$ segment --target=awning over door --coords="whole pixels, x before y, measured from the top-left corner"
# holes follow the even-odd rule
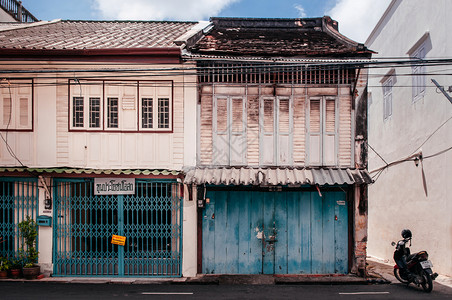
[[[224,185],[305,185],[321,185],[364,184],[372,183],[372,180],[367,170],[363,169],[339,168],[320,168],[316,169],[300,168],[301,169],[293,168],[233,168],[197,168],[186,172],[185,181],[186,184],[201,184]]]
[[[180,175],[182,172],[174,170],[148,169],[102,169],[80,168],[63,167],[45,168],[39,168],[17,167],[0,167],[0,173],[9,172],[16,172],[21,173],[26,172],[36,174],[48,173],[52,174],[93,175],[150,175],[158,176],[162,175],[167,176],[171,175],[176,176]]]

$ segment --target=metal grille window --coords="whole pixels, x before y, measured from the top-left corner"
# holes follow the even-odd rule
[[[145,276],[176,277],[181,276],[181,202],[180,193],[181,185],[174,181],[160,181],[140,179],[136,179],[135,195],[112,195],[104,196],[94,195],[93,180],[56,179],[55,211],[58,216],[54,223],[54,276]],[[111,239],[113,234],[126,237],[126,246],[111,245]]]
[[[173,81],[143,81],[129,80],[119,81],[107,80],[103,81],[84,79],[69,80],[69,88],[70,92],[69,99],[69,129],[76,131],[97,131],[150,132],[172,132],[173,98]],[[3,100],[0,104],[0,126],[2,125],[3,119]],[[19,110],[14,105],[14,98],[12,111]],[[30,122],[30,117],[21,119]],[[31,106],[28,104],[28,111],[31,112]]]
[[[169,99],[167,98],[159,98],[158,101],[158,128],[169,128],[169,112],[170,114],[169,107]]]
[[[203,62],[198,62],[198,79],[200,83],[239,83],[272,84],[352,84],[355,80],[355,68],[332,66],[309,66],[277,64],[253,63]]]
[[[28,216],[35,220],[38,212],[38,187],[37,180],[33,178],[0,178],[0,256],[8,258],[17,258],[19,254],[19,250],[23,244],[23,239],[19,236],[18,224]]]
[[[90,118],[89,116],[90,122],[90,128],[99,128],[100,126],[100,98],[96,97],[90,97],[89,100],[89,104]]]
[[[142,98],[142,127],[145,128],[153,128],[153,99],[151,98]]]
[[[82,97],[73,97],[73,127],[83,127],[84,125],[84,98]]]
[[[119,116],[119,111],[118,98],[108,98],[108,102],[107,107],[108,105],[107,118],[107,127],[110,128],[118,128]]]

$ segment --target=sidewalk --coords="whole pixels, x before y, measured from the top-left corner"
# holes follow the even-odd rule
[[[368,264],[367,268],[368,274],[367,279],[353,275],[253,275],[199,275],[195,277],[185,278],[123,278],[103,277],[99,278],[87,277],[44,277],[40,279],[33,280],[17,279],[4,279],[0,281],[20,281],[43,282],[79,283],[102,284],[110,283],[115,284],[187,284],[210,285],[232,285],[236,284],[251,285],[294,285],[298,284],[303,285],[335,285],[386,284],[398,282],[393,274],[393,265],[368,256],[367,262]],[[452,278],[439,275],[435,282],[452,288]]]
[[[393,268],[394,264],[387,263],[383,261],[373,257],[367,257],[367,262],[368,264],[367,268],[369,275],[373,275],[378,276],[391,283],[398,283],[397,279],[393,276]],[[452,288],[452,277],[440,275],[435,279],[435,282],[441,284],[450,288]]]

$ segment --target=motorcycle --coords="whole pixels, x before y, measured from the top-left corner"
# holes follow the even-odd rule
[[[394,276],[401,282],[408,285],[411,283],[422,287],[425,292],[431,292],[433,288],[433,280],[435,280],[438,274],[432,272],[433,263],[429,260],[427,251],[422,251],[412,254],[410,252],[410,248],[406,247],[406,245],[409,241],[411,246],[411,231],[406,229],[402,231],[402,234],[403,240],[398,241],[398,243],[392,242],[392,246],[396,246],[396,249],[394,253],[394,259],[396,263],[394,267]]]

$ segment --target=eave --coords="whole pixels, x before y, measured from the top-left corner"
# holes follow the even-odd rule
[[[140,62],[167,63],[181,63],[181,49],[178,47],[167,47],[165,48],[119,48],[97,49],[46,49],[2,48],[0,50],[0,59],[17,60],[43,60],[70,61],[75,60],[107,62],[109,61]]]

